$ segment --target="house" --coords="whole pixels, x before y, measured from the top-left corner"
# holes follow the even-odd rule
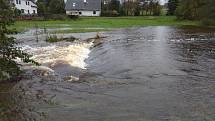
[[[35,2],[31,0],[14,0],[10,1],[15,5],[16,8],[20,10],[22,15],[32,15],[37,14],[37,6]]]
[[[66,14],[69,15],[85,16],[100,16],[101,12],[101,0],[67,0],[65,8],[66,10]]]

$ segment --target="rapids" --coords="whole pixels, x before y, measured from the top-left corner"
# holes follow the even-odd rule
[[[42,64],[39,68],[28,64],[22,68],[26,72],[22,81],[13,88],[18,94],[17,103],[22,110],[24,115],[20,120],[65,121],[215,121],[215,31],[212,29],[193,27],[187,27],[183,28],[164,26],[156,26],[154,27],[145,27],[114,30],[109,32],[102,32],[101,35],[107,37],[101,39],[102,43],[100,43],[95,46],[90,42],[82,41],[95,36],[97,33],[62,34],[57,36],[69,37],[71,35],[81,40],[73,43],[64,42],[52,43],[46,43],[44,40],[44,35],[39,35],[39,40],[37,43],[33,34],[23,34],[15,35],[20,47],[32,54],[34,59]]]

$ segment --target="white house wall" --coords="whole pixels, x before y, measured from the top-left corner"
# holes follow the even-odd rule
[[[81,11],[66,11],[66,14],[69,15],[73,15],[86,16],[100,16],[101,15],[101,11],[96,11],[96,14],[93,14],[93,11],[83,11],[79,10]],[[81,14],[78,13],[81,12]],[[75,12],[77,14],[74,14]],[[71,14],[72,12],[73,14]]]
[[[37,8],[35,4],[31,1],[27,0],[20,0],[21,2],[21,4],[17,4],[16,1],[17,0],[13,0],[16,8],[20,10],[22,10],[23,8],[24,12],[25,13],[21,13],[23,14],[34,14],[34,10],[36,15],[37,13]],[[29,5],[26,5],[26,1],[30,2],[29,3]],[[29,9],[29,13],[28,12]]]

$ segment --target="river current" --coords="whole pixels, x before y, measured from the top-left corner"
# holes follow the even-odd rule
[[[34,43],[22,40],[20,45],[25,50],[34,55],[33,58],[41,63],[41,67],[33,67],[26,65],[24,68],[32,77],[24,79],[19,86],[27,93],[25,97],[28,101],[27,108],[33,107],[31,111],[27,111],[27,116],[46,121],[214,121],[215,119],[215,31],[210,29],[187,27],[182,28],[163,26],[147,27],[123,29],[100,33],[103,37],[100,44],[93,47],[93,43],[84,41],[75,43],[60,42],[53,44],[48,44],[44,42]],[[97,33],[87,33],[83,34],[71,34],[82,39],[93,37]]]

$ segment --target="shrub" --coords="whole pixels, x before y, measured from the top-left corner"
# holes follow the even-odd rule
[[[106,11],[102,12],[102,16],[111,17],[115,17],[119,16],[119,13],[117,11],[113,10],[114,11]]]
[[[68,16],[70,19],[77,20],[79,19],[79,16],[77,15],[70,15]]]
[[[30,59],[31,56],[21,50],[21,48],[16,47],[16,43],[14,38],[12,37],[8,37],[7,35],[13,32],[7,28],[9,26],[14,23],[14,19],[12,18],[16,15],[14,15],[14,11],[11,8],[9,1],[4,0],[0,0],[0,81],[11,79],[19,75],[21,71],[19,66],[21,66],[14,60],[20,58],[23,62],[27,63],[32,62],[30,63],[38,64],[38,63]]]
[[[64,14],[47,14],[45,18],[45,19],[52,20],[64,20],[68,19],[68,16]]]
[[[208,19],[204,18],[206,19],[201,20],[202,24],[208,26],[214,26],[215,24],[215,20],[213,19]]]

